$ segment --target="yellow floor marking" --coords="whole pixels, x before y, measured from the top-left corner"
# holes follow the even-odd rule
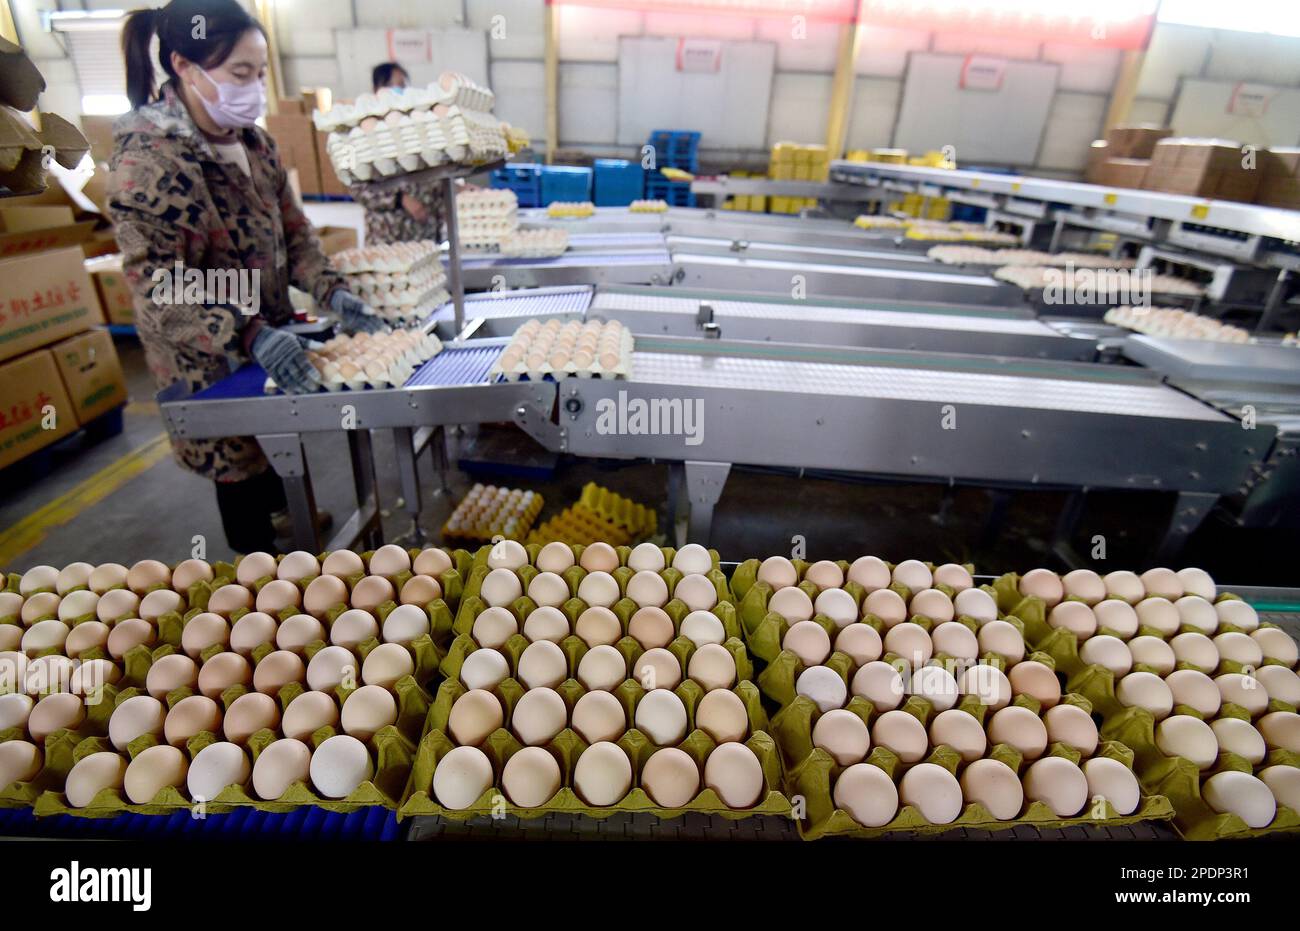
[[[42,541],[49,530],[67,523],[166,457],[170,451],[170,444],[166,433],[160,433],[156,437],[102,469],[67,492],[28,515],[0,535],[0,567],[10,566],[16,558]]]

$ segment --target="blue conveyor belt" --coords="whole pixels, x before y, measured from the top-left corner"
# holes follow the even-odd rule
[[[251,362],[224,379],[194,394],[191,400],[225,400],[258,397],[265,395],[264,388],[267,376],[265,370]]]
[[[485,316],[495,317],[538,316],[553,314],[583,314],[591,303],[593,292],[589,287],[547,289],[531,291],[487,292],[465,295],[465,318],[469,320]],[[431,316],[430,320],[450,320],[454,318],[453,304],[449,302],[442,306]]]
[[[448,347],[417,369],[403,387],[443,387],[486,383],[488,371],[504,349],[504,344],[463,347]]]

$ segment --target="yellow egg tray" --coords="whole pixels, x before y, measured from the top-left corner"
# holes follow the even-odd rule
[[[612,521],[603,518],[580,503],[576,503],[538,526],[528,535],[528,543],[540,544],[557,540],[572,545],[588,545],[595,542],[607,542],[614,546],[623,546],[632,542],[633,536]]]
[[[561,202],[557,201],[548,205],[547,212],[549,217],[558,219],[563,218],[587,218],[594,215],[595,209],[591,202]]]
[[[1248,760],[1230,752],[1221,752],[1217,763],[1203,774],[1192,760],[1166,755],[1155,743],[1155,717],[1144,708],[1124,706],[1116,697],[1114,673],[1099,665],[1086,663],[1079,657],[1077,637],[1072,631],[1047,625],[1045,602],[1034,596],[1022,596],[1019,590],[1019,575],[1010,572],[994,582],[1000,609],[1006,604],[1026,619],[1026,643],[1033,639],[1037,648],[1053,658],[1057,668],[1068,677],[1066,688],[1087,698],[1102,721],[1101,735],[1121,742],[1135,753],[1135,768],[1144,786],[1169,796],[1176,812],[1175,825],[1186,839],[1197,840],[1246,838],[1300,832],[1300,813],[1280,804],[1273,822],[1265,828],[1251,829],[1237,815],[1216,813],[1201,799],[1200,782],[1219,772],[1232,770],[1252,774],[1270,765],[1300,766],[1300,755],[1279,749],[1271,750],[1263,762],[1253,767]],[[1179,662],[1177,669],[1196,669],[1211,676],[1244,672],[1246,667],[1230,660],[1221,660],[1219,666],[1210,670]],[[1248,710],[1231,702],[1223,704],[1217,717],[1234,717],[1250,722],[1253,718]],[[1272,698],[1264,713],[1279,711],[1297,713],[1297,706]],[[1177,704],[1170,714],[1189,715],[1205,721],[1205,716],[1193,707]],[[1160,631],[1143,625],[1133,636],[1154,636],[1167,639]],[[1131,671],[1160,674],[1158,669],[1136,662]],[[1245,632],[1230,624],[1221,624],[1217,632]],[[1218,594],[1216,602],[1238,599],[1236,595],[1226,592]],[[1131,639],[1101,627],[1096,634]],[[1199,632],[1196,628],[1185,625],[1178,633]],[[1264,665],[1286,665],[1267,658]],[[1261,627],[1276,627],[1263,621]],[[1065,600],[1080,600],[1069,595]]]
[[[579,503],[600,517],[624,529],[634,539],[654,534],[657,528],[657,515],[655,510],[623,496],[591,481],[583,487]]]
[[[505,510],[511,498],[525,494],[521,489],[494,488],[477,484],[470,490],[479,489],[492,494],[493,501],[487,510],[471,521],[470,515],[471,503],[468,495],[456,507],[441,528],[441,535],[446,540],[462,542],[482,542],[501,538],[522,541],[528,538],[529,531],[544,507],[544,497],[536,492],[524,511],[508,516]]]

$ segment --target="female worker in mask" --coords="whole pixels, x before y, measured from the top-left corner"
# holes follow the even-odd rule
[[[441,242],[443,234],[444,200],[442,182],[407,180],[392,186],[380,187],[358,180],[349,186],[349,193],[365,210],[366,245],[427,240]],[[397,62],[384,62],[372,70],[373,93],[404,93],[411,82],[407,73]]]
[[[160,388],[180,380],[197,392],[253,359],[287,393],[316,391],[320,383],[300,338],[280,328],[293,320],[288,288],[296,285],[335,313],[346,331],[379,330],[380,321],[331,268],[310,225],[296,204],[272,139],[253,123],[265,110],[268,51],[263,27],[234,0],[173,0],[164,7],[131,13],[122,35],[131,110],[115,123],[108,207],[134,301],[136,328]],[[238,552],[275,549],[277,514],[284,515],[284,489],[254,438],[234,437],[215,440],[173,440],[174,454],[182,466],[215,481],[217,500],[229,545]],[[203,273],[204,289],[165,286],[182,270],[187,281],[195,278],[193,269]],[[151,44],[155,38],[165,82],[155,89]]]

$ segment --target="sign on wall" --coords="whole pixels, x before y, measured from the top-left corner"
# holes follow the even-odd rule
[[[981,56],[967,56],[962,68],[959,84],[959,88],[965,90],[976,90],[997,91],[1001,89],[1006,71],[1006,60]]]
[[[683,38],[678,41],[676,66],[678,71],[693,73],[717,73],[721,68],[722,44],[720,40],[691,39]]]
[[[390,29],[387,32],[387,44],[390,60],[408,62],[432,62],[432,40],[430,32],[426,30]]]

